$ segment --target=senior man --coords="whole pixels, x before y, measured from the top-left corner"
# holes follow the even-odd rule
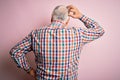
[[[82,48],[85,44],[90,42],[101,37],[104,33],[104,31],[102,27],[95,21],[81,13],[77,8],[72,5],[65,6],[63,5],[59,5],[61,6],[57,6],[53,11],[51,20],[51,24],[47,25],[48,26],[41,27],[38,29],[33,30],[22,40],[15,45],[10,51],[10,53],[12,57],[20,68],[24,69],[29,74],[38,80],[79,80],[77,79],[78,75],[78,68],[79,58],[81,51]],[[33,51],[35,56],[35,60],[37,68],[34,70],[29,64],[25,56],[29,51]],[[69,23],[70,17],[77,19],[78,19],[83,22],[86,28],[76,27],[68,27],[67,24]]]

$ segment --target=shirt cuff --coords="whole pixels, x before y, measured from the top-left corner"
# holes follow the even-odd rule
[[[94,28],[95,27],[94,24],[94,20],[93,20],[88,17],[84,15],[80,18],[78,19],[80,20],[84,23],[87,28]]]
[[[78,19],[85,23],[88,19],[88,17],[84,15],[83,14],[81,18]]]
[[[81,20],[82,22],[82,20],[85,15],[81,15],[83,16],[78,19]]]

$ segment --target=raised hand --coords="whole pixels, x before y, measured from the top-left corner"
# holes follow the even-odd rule
[[[73,5],[68,5],[67,7],[69,12],[68,16],[69,14],[70,17],[78,19],[82,17],[83,14],[74,6]]]

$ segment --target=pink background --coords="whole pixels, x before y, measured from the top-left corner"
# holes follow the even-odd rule
[[[120,36],[119,32],[120,28],[120,0],[42,0],[0,0],[0,80],[32,80],[34,79],[22,70],[17,68],[16,65],[11,58],[9,54],[9,50],[19,41],[27,35],[32,29],[39,28],[50,23],[51,13],[55,6],[62,4],[65,5],[72,4],[79,8],[79,10],[87,16],[94,19],[105,29],[106,33],[99,39],[86,45],[83,49],[80,57],[79,72],[79,80],[120,80]],[[84,27],[83,23],[82,23],[78,20],[72,19],[71,17],[70,24],[68,25],[74,26],[72,25]],[[34,57],[33,53],[31,51],[27,56],[28,59],[31,65],[35,68]]]

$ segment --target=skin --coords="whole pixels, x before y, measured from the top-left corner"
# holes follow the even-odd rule
[[[35,78],[35,80],[36,80],[36,73],[34,69],[32,68],[28,74]]]
[[[72,5],[68,5],[67,7],[69,12],[68,11],[68,16],[74,18],[74,19],[78,19],[82,17],[83,15],[78,9],[77,7],[76,9],[76,7]],[[67,24],[64,26],[67,26],[69,22],[70,18],[69,18],[65,24]]]
[[[69,14],[69,17],[75,18],[73,19],[78,19],[82,17],[83,15],[78,9],[77,7],[76,9],[76,7],[72,5],[68,5],[67,7],[69,12],[68,16]],[[28,74],[35,78],[36,76],[36,73],[34,69],[32,68]],[[68,25],[70,18],[69,18],[65,24]],[[37,79],[35,79],[35,80],[36,80]]]
[[[69,14],[68,15],[73,18],[78,19],[82,17],[83,15],[76,7],[72,5],[68,5],[67,7],[69,11]]]

